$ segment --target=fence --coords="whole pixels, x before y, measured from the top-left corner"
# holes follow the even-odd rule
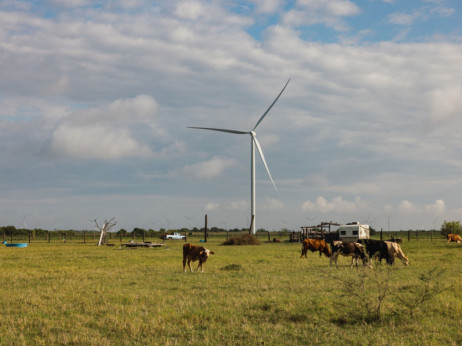
[[[36,235],[32,232],[26,234],[22,233],[12,234],[14,233],[6,234],[4,233],[0,235],[3,241],[16,242],[69,242],[96,243],[100,233],[96,231],[90,231],[69,233],[56,231],[49,231],[44,234]],[[431,241],[444,239],[440,232],[435,230],[426,231],[420,230],[401,230],[399,231],[380,231],[370,238],[385,240],[392,238],[400,238],[404,241]],[[302,232],[288,231],[275,231],[271,232],[267,231],[259,231],[255,236],[260,240],[271,242],[276,238],[281,241],[300,242],[303,240],[304,236]],[[137,233],[133,232],[124,236],[122,234],[108,233],[108,240],[114,242],[118,241],[121,243],[129,241],[162,241],[158,236],[146,236],[145,232]],[[208,237],[212,239],[220,238],[225,239],[237,235],[244,234],[244,232],[208,232]],[[204,232],[190,232],[189,235],[195,238],[204,236]]]

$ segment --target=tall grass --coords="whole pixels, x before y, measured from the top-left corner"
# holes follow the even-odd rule
[[[272,344],[383,344],[462,343],[462,289],[461,244],[446,244],[444,240],[434,241],[404,242],[403,249],[410,261],[408,268],[397,262],[391,271],[384,266],[369,270],[349,268],[350,258],[339,258],[340,269],[329,267],[329,260],[312,252],[307,258],[299,258],[301,245],[289,243],[263,243],[259,246],[220,246],[224,239],[212,238],[205,246],[215,252],[204,265],[205,273],[182,273],[182,241],[168,241],[163,248],[122,249],[74,242],[62,243],[32,243],[26,249],[0,248],[2,301],[0,344],[103,344]],[[379,318],[368,318],[368,314],[377,303],[377,282],[387,273],[389,290],[381,304]],[[421,307],[406,306],[402,300],[412,301],[427,284],[433,295],[420,303]],[[199,244],[199,238],[187,240]],[[435,267],[440,275],[430,273]],[[427,274],[427,283],[421,279]]]

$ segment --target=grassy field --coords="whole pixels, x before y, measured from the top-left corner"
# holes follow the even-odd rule
[[[384,265],[371,270],[349,268],[350,258],[339,258],[340,269],[329,267],[329,260],[314,253],[308,253],[308,259],[300,258],[301,245],[292,243],[264,243],[258,246],[222,246],[223,239],[210,238],[206,246],[216,252],[204,266],[205,273],[182,273],[182,241],[167,241],[165,248],[120,249],[119,245],[98,247],[93,243],[72,242],[62,243],[33,242],[25,249],[0,247],[2,302],[0,345],[96,344],[101,345],[138,344],[194,345],[203,344],[281,345],[308,344],[462,344],[462,244],[447,244],[444,239],[404,242],[402,247],[411,262],[408,268],[397,262],[392,269]],[[199,245],[199,237],[187,240]]]

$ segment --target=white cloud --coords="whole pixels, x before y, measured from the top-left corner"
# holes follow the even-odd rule
[[[419,21],[428,21],[428,19],[434,16],[439,17],[448,17],[452,16],[455,12],[453,8],[438,6],[434,7],[425,6],[415,9],[409,13],[401,12],[397,12],[393,13],[388,16],[388,21],[392,24],[400,25],[405,26],[409,26]]]
[[[400,213],[405,214],[412,214],[420,211],[412,204],[412,203],[407,200],[403,200],[399,205],[398,209]]]
[[[206,204],[205,209],[207,211],[214,211],[219,209],[220,208],[220,204],[218,203],[210,202]]]
[[[108,105],[97,108],[82,110],[71,114],[61,122],[53,133],[49,150],[54,155],[62,157],[100,159],[115,159],[130,156],[146,156],[152,153],[148,145],[139,143],[133,136],[129,128],[135,126],[152,126],[157,110],[157,104],[154,99],[146,95],[141,95],[131,99],[117,100]]]
[[[361,12],[360,8],[354,3],[350,1],[346,0],[332,0],[328,1],[320,0],[297,0],[297,6],[304,7],[312,11],[319,11],[330,15],[337,16],[350,16],[358,14]]]
[[[109,129],[105,127],[97,125],[93,126],[72,126],[62,125],[54,132],[50,149],[50,153],[63,157],[78,158],[101,159],[115,159],[130,156],[146,156],[150,154],[149,147],[141,145],[135,141],[127,130],[121,129]]]
[[[286,12],[283,16],[283,23],[287,25],[296,27],[301,26],[310,26],[316,24],[323,24],[338,31],[344,31],[348,30],[348,26],[342,21],[342,17],[352,16],[360,14],[361,10],[357,5],[350,1],[344,0],[332,0],[328,1],[320,0],[297,0],[297,7]]]
[[[199,162],[195,164],[184,167],[183,172],[184,174],[198,178],[212,178],[216,177],[220,175],[227,169],[232,166],[236,164],[236,161],[232,159],[226,159],[219,157],[214,157],[207,161]]]
[[[364,206],[364,204],[359,197],[356,197],[354,201],[350,202],[345,200],[340,196],[334,197],[330,202],[320,195],[315,202],[309,201],[305,201],[302,205],[301,210],[304,211],[328,213],[330,212],[343,213],[352,213],[360,211]]]
[[[280,10],[284,4],[283,0],[251,0],[251,2],[255,4],[257,13],[274,13]]]
[[[205,6],[203,6],[201,2],[197,1],[192,1],[188,0],[190,1],[183,1],[179,3],[178,3],[176,8],[175,13],[178,17],[193,20],[197,20],[201,17],[207,15],[207,10]]]
[[[441,88],[436,90],[431,93],[430,101],[431,109],[431,115],[434,120],[442,121],[446,121],[452,117],[459,116],[462,112],[462,88],[460,84],[459,85],[447,86]]]
[[[403,13],[394,13],[388,16],[388,20],[391,24],[402,25],[408,26],[413,24],[416,19],[420,17],[421,14],[419,12],[415,12],[411,14]]]
[[[436,202],[435,203],[431,205],[426,205],[425,208],[426,211],[431,213],[433,214],[440,215],[444,213],[446,208],[445,207],[445,203],[443,200],[439,199],[434,201]]]

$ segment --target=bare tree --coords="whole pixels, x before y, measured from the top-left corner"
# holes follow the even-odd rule
[[[103,227],[100,227],[96,219],[94,221],[96,227],[100,232],[100,237],[97,245],[99,246],[106,243],[106,240],[107,232],[109,232],[111,228],[115,226],[117,223],[118,222],[113,220],[116,218],[113,218],[108,221],[106,218],[105,220],[102,226]]]

